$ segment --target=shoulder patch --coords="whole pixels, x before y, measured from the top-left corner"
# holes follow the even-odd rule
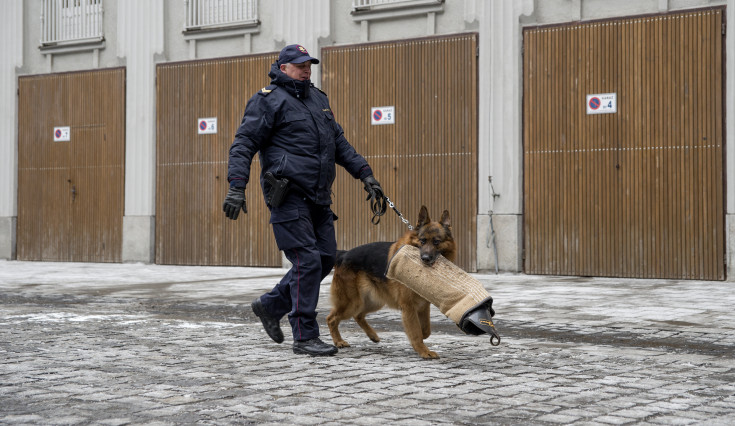
[[[271,85],[269,86],[263,87],[258,93],[264,96],[265,96],[272,92],[277,86]]]

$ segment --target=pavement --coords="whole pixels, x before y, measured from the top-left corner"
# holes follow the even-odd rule
[[[341,324],[342,336],[353,345],[332,357],[312,357],[292,354],[288,322],[282,320],[286,341],[280,346],[269,339],[248,306],[252,300],[271,288],[286,270],[269,268],[208,267],[134,264],[62,263],[0,261],[0,424],[360,424],[509,424],[735,424],[735,282],[614,279],[503,274],[473,274],[494,297],[495,322],[503,341],[492,347],[488,336],[465,336],[452,322],[432,307],[432,334],[425,342],[442,358],[424,361],[415,354],[402,330],[399,312],[384,309],[367,317],[383,340],[373,344],[352,320]],[[324,340],[330,342],[326,321],[330,276],[322,284],[318,318]]]

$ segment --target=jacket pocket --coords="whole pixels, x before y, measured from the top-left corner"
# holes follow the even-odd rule
[[[331,110],[332,109],[322,109],[323,113],[324,113],[324,117],[326,117],[327,121],[332,121],[334,120],[334,116]]]
[[[307,125],[307,118],[308,118],[304,112],[294,111],[289,111],[284,113],[278,129],[275,130],[281,138],[287,138],[298,137],[303,134]]]
[[[289,112],[284,114],[284,122],[288,123],[305,120],[306,118],[306,114],[302,112]]]
[[[284,170],[285,170],[288,158],[286,154],[285,154],[280,157],[280,158],[277,163],[275,169],[275,171],[273,172],[276,177],[282,177],[284,174]]]

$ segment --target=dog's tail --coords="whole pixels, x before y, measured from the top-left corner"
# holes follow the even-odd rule
[[[343,263],[344,257],[347,252],[346,250],[338,250],[337,249],[335,266],[339,266]]]

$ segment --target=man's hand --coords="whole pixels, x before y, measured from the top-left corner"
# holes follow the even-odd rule
[[[225,213],[226,217],[232,220],[236,220],[238,217],[240,209],[242,209],[244,213],[247,213],[246,201],[244,188],[240,188],[230,187],[223,204],[223,210]]]
[[[381,186],[379,182],[375,179],[373,175],[370,175],[361,180],[364,184],[364,189],[368,192],[368,196],[366,200],[373,198],[375,202],[381,202],[385,197]]]
[[[373,175],[370,175],[363,179],[362,179],[365,189],[368,193],[366,200],[370,200],[370,207],[373,214],[371,221],[376,226],[380,221],[380,217],[384,214],[387,209],[386,198],[381,187],[379,182],[375,179]]]

